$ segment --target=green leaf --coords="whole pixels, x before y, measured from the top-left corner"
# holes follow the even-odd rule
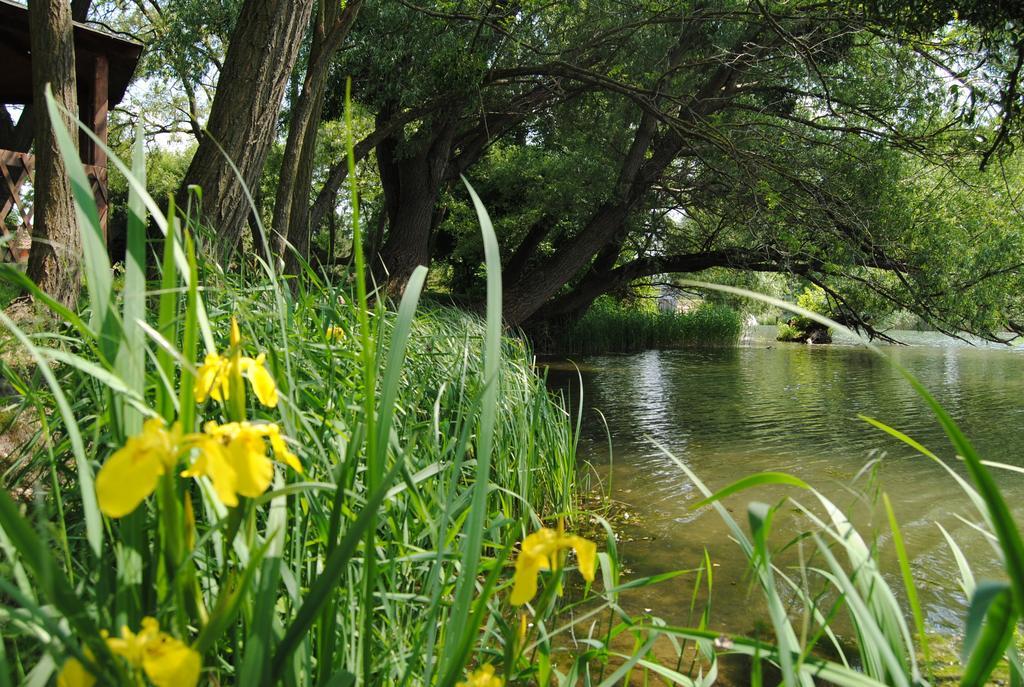
[[[914,621],[920,644],[926,664],[931,665],[931,656],[930,649],[925,628],[923,612],[918,597],[915,582],[901,532],[890,500],[887,494],[883,492],[882,496],[888,518],[902,578]]]
[[[128,388],[139,398],[145,397],[145,334],[139,324],[146,321],[146,212],[144,203],[132,186],[129,190],[122,320],[124,330],[115,365],[118,374]],[[137,410],[117,399],[116,407],[120,415],[120,429],[124,437],[133,436],[142,430],[143,417]],[[132,171],[141,185],[145,185],[146,170],[141,121],[137,130],[133,153]]]
[[[500,346],[502,314],[501,267],[498,243],[490,218],[481,201],[467,180],[463,178],[477,214],[483,239],[487,272],[487,307],[484,349],[484,381],[478,437],[476,474],[472,489],[472,500],[465,529],[466,533],[461,560],[461,570],[476,571],[480,560],[487,508],[493,436],[497,414],[498,392],[498,374],[501,356]],[[468,624],[471,603],[476,587],[475,575],[460,575],[448,626],[464,633],[474,631]],[[456,654],[457,647],[465,644],[450,640],[444,645],[440,673],[445,676],[465,664],[465,657]]]
[[[1014,632],[1017,615],[1013,606],[1012,588],[1005,583],[985,581],[979,584],[971,598],[965,628],[965,636],[962,649],[962,656],[965,666],[960,685],[966,687],[985,684],[994,669],[1006,650]]]
[[[965,623],[965,634],[961,649],[961,661],[966,662],[973,651],[980,634],[990,606],[998,595],[1008,588],[1006,584],[1002,582],[986,580],[977,585],[974,592],[971,596]]]
[[[58,611],[82,642],[91,648],[97,657],[111,658],[106,643],[102,641],[91,612],[81,601],[52,556],[44,541],[20,513],[18,508],[6,490],[0,489],[0,524],[11,544],[18,552],[25,567],[33,574],[38,592],[46,600]]]
[[[312,584],[295,616],[275,650],[269,671],[264,674],[263,684],[277,684],[284,671],[287,660],[305,637],[340,578],[370,524],[375,521],[376,515],[387,493],[387,489],[401,471],[401,462],[390,470],[376,490],[367,500],[359,516],[347,531],[342,540],[325,561],[315,580]]]
[[[86,528],[86,536],[92,551],[97,558],[101,555],[103,540],[102,518],[97,503],[92,470],[78,424],[70,405],[53,372],[45,355],[37,349],[25,333],[4,313],[0,311],[0,324],[7,328],[32,357],[50,389],[63,421],[75,458]]]
[[[795,486],[802,489],[811,490],[810,485],[795,476],[779,472],[762,472],[742,478],[715,493],[711,496],[697,503],[690,506],[691,511],[711,504],[733,494],[758,486],[767,485],[782,485]]]
[[[78,156],[77,147],[63,123],[62,108],[55,102],[49,83],[45,89],[47,112],[54,131],[55,138],[67,169],[75,202],[80,237],[82,246],[85,277],[92,314],[93,328],[99,331],[101,350],[108,361],[114,361],[121,341],[121,326],[113,306],[113,279],[102,226],[89,180]],[[72,121],[78,121],[71,114]]]

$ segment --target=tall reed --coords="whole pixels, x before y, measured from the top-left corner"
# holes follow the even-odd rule
[[[739,314],[727,306],[705,303],[688,312],[681,313],[660,311],[653,308],[633,307],[620,304],[608,298],[602,298],[595,302],[583,316],[563,330],[553,332],[553,341],[550,345],[551,352],[574,355],[631,352],[649,349],[666,349],[695,346],[735,345],[742,332],[742,322]]]

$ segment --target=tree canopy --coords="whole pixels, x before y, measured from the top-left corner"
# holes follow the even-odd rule
[[[945,332],[969,331],[993,338],[1022,329],[1021,266],[1024,262],[1020,154],[1024,12],[1015,2],[797,0],[495,2],[479,5],[447,0],[348,0],[347,4],[315,3],[307,21],[298,8],[276,24],[274,55],[251,51],[232,61],[232,41],[252,41],[251,1],[107,0],[93,3],[92,19],[147,40],[150,52],[129,113],[146,121],[151,132],[200,139],[186,185],[201,173],[212,186],[227,183],[209,138],[249,164],[245,181],[260,189],[258,209],[278,239],[273,249],[295,274],[304,260],[331,271],[344,259],[346,206],[338,197],[349,169],[339,140],[346,79],[351,78],[361,136],[355,148],[361,177],[380,189],[366,198],[374,276],[395,295],[417,264],[433,265],[443,287],[471,303],[478,298],[482,249],[459,180],[464,174],[487,204],[502,242],[508,323],[530,327],[578,316],[598,295],[648,281],[715,268],[796,275],[826,291],[839,315],[873,333],[881,315],[896,308],[910,310]],[[248,209],[240,195],[207,190],[220,256],[238,249]],[[290,72],[279,114],[275,80]],[[251,143],[271,123],[273,137]]]

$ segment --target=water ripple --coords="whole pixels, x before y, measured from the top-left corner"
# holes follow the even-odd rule
[[[745,563],[716,514],[688,509],[700,495],[650,439],[661,443],[686,462],[714,489],[763,469],[790,471],[821,489],[841,506],[852,504],[863,512],[865,533],[884,521],[858,494],[869,487],[863,468],[877,458],[877,484],[892,497],[916,569],[927,582],[923,595],[930,623],[940,630],[961,627],[962,599],[954,583],[957,571],[935,522],[943,522],[971,560],[990,575],[999,571],[991,547],[952,515],[977,516],[944,470],[856,417],[867,414],[914,437],[960,470],[944,436],[925,405],[893,368],[867,350],[849,346],[814,347],[776,343],[764,335],[749,339],[744,347],[707,351],[678,351],[589,358],[583,375],[586,408],[599,408],[607,419],[613,442],[615,496],[636,508],[648,540],[623,547],[633,567],[651,572],[694,565],[708,545],[724,569],[715,614],[724,627],[739,627],[750,620],[742,580]],[[936,335],[906,333],[905,339],[922,345],[888,348],[891,355],[920,379],[937,397],[988,460],[1024,465],[1024,456],[1014,449],[1024,443],[1024,356],[1021,351],[969,347],[947,340],[938,345]],[[581,456],[597,464],[608,462],[605,430],[594,412],[585,414]],[[1024,503],[1024,476],[1002,472],[998,475],[1011,503]],[[688,591],[677,586],[660,603],[686,608]],[[740,496],[727,504],[740,514],[751,496]],[[570,385],[575,378],[552,372],[551,383]],[[773,499],[784,492],[767,492]]]

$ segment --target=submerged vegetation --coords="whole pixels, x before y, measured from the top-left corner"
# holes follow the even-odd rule
[[[556,330],[551,348],[555,352],[569,355],[632,352],[654,348],[667,349],[691,346],[715,346],[736,344],[744,328],[740,315],[734,310],[726,306],[712,303],[702,303],[688,312],[663,311],[650,304],[643,303],[621,304],[608,297],[602,297],[583,316],[563,330]]]

